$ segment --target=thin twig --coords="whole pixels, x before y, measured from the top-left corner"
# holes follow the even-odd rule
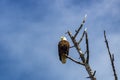
[[[77,29],[76,32],[74,36],[75,39],[76,37],[81,29],[82,29],[83,25],[85,22],[87,16],[86,14],[79,28],[78,27],[78,31]]]
[[[81,62],[79,62],[69,56],[65,55],[67,58],[78,64],[83,65],[85,64]]]
[[[68,48],[72,48],[76,46],[71,46]]]
[[[104,35],[106,46],[107,47],[110,59],[112,68],[113,70],[115,80],[119,80],[118,79],[115,68],[114,61],[114,55],[112,54],[111,56],[111,54],[108,42],[106,36],[106,32],[104,30]],[[112,57],[112,55],[113,55],[113,56]]]
[[[79,45],[83,39],[83,38],[85,34],[85,30],[82,35],[82,36],[78,42]]]
[[[86,40],[86,44],[87,56],[86,63],[89,64],[89,49],[88,36],[86,30],[85,32]]]

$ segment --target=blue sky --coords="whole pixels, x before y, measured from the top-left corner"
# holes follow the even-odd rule
[[[89,35],[90,55],[90,64],[92,69],[97,71],[96,76],[98,80],[113,80],[113,75],[105,43],[104,44],[103,30],[106,30],[109,43],[111,51],[115,56],[115,63],[118,76],[119,79],[120,77],[120,73],[119,69],[120,65],[119,61],[120,53],[119,55],[120,49],[120,42],[119,44],[120,38],[120,26],[119,28],[120,22],[120,1],[118,0],[98,0],[100,1],[94,0],[0,0],[0,56],[0,80],[81,80],[89,80],[84,77],[87,77],[88,75],[84,68],[80,65],[74,63],[69,60],[68,60],[66,64],[64,65],[59,61],[57,49],[57,45],[60,39],[60,36],[65,35],[71,43],[69,36],[64,34],[68,30],[70,30],[74,34],[74,30],[78,28],[85,14],[88,14],[87,19],[83,29],[87,27],[88,35]],[[75,49],[71,49],[70,52],[70,56],[72,56],[77,59],[78,59],[78,55]],[[85,49],[84,48],[84,44],[81,44],[81,48]],[[80,34],[78,37],[79,38]]]

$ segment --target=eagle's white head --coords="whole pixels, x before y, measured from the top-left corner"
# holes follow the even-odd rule
[[[67,38],[63,36],[61,38],[61,42],[62,40],[66,40],[67,42]]]

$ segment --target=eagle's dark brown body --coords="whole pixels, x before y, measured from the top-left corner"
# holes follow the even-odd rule
[[[64,64],[66,63],[66,58],[65,54],[68,55],[69,55],[69,49],[70,45],[68,41],[66,40],[61,40],[58,45],[58,49],[59,57],[60,61]]]

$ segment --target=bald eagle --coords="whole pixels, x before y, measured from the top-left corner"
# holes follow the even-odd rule
[[[66,38],[67,37],[61,37],[61,40],[58,44],[58,49],[59,57],[60,61],[64,64],[66,63],[66,59],[67,59],[65,55],[65,54],[68,55],[69,55],[69,49],[70,45]]]

